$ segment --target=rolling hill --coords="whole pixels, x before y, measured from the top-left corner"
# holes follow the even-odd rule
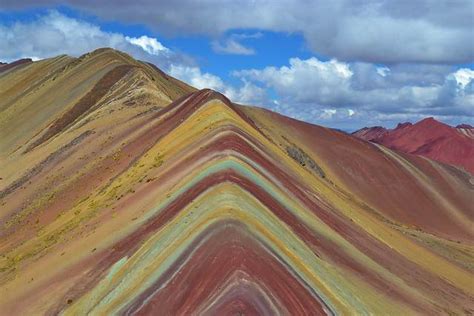
[[[290,119],[264,109],[234,104],[223,95],[210,89],[197,90],[149,65],[113,49],[100,49],[78,58],[64,56],[13,66],[0,74],[0,314],[96,314],[226,315],[419,314],[474,313],[474,256],[473,233],[474,176],[454,167],[373,144],[338,131]]]

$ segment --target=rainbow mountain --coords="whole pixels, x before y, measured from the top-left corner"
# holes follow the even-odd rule
[[[34,62],[24,61],[0,72],[0,315],[107,315],[111,314],[172,315],[218,315],[431,314],[474,314],[474,254],[473,233],[474,177],[460,169],[419,156],[397,152],[338,131],[298,121],[259,108],[235,104],[216,91],[195,89],[154,67],[113,49],[100,49],[77,58],[62,56]]]

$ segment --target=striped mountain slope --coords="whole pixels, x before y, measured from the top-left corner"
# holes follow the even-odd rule
[[[296,121],[262,109],[234,104],[221,94],[207,89],[198,91],[122,53],[105,48],[77,59],[64,56],[11,68],[0,75],[0,140],[2,165],[0,187],[0,314],[27,314],[104,315],[113,314],[212,315],[425,314],[474,313],[474,259],[473,230],[474,178],[461,170],[420,157],[402,154],[333,130]]]

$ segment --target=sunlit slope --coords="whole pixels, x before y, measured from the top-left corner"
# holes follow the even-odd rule
[[[402,157],[337,132],[294,121],[259,109],[236,106],[220,94],[207,89],[187,94],[164,107],[159,104],[143,111],[147,98],[128,108],[120,95],[147,96],[155,101],[161,90],[146,80],[147,95],[127,79],[120,87],[112,88],[97,108],[42,142],[38,142],[48,131],[28,139],[7,163],[0,193],[1,212],[0,249],[0,311],[6,314],[164,314],[168,315],[215,314],[311,315],[318,314],[430,314],[465,313],[473,310],[473,252],[471,222],[472,185],[466,175],[427,160]],[[377,183],[390,184],[390,193],[378,187]],[[399,195],[404,205],[395,203]]]
[[[384,211],[371,208],[363,203],[362,196],[353,196],[329,167],[333,162],[321,163],[320,157],[311,158],[308,140],[297,137],[292,127],[281,138],[275,137],[270,116],[261,116],[259,122],[231,103],[224,97],[209,90],[204,90],[180,99],[164,109],[130,120],[128,130],[105,143],[95,141],[96,134],[89,135],[79,144],[81,151],[67,147],[68,157],[59,153],[23,186],[5,195],[2,201],[4,231],[1,246],[2,291],[0,309],[12,313],[55,313],[61,311],[67,314],[150,313],[159,310],[167,314],[209,313],[214,314],[241,312],[261,314],[350,313],[423,313],[461,312],[472,308],[472,246],[465,240],[458,244],[435,236],[447,248],[448,256],[435,252],[424,244],[425,238],[421,231],[419,239],[407,235],[407,227],[397,224]],[[449,257],[450,250],[465,253],[464,265]],[[467,204],[468,195],[461,195],[457,200]],[[117,150],[109,149],[110,143],[120,144]],[[299,153],[288,150],[293,145]]]
[[[242,107],[243,111],[249,115],[269,138],[278,143],[291,156],[302,164],[310,173],[319,174],[329,182],[343,190],[381,215],[409,228],[420,230],[452,240],[472,241],[473,236],[472,223],[474,216],[474,176],[453,167],[424,158],[392,151],[380,146],[362,141],[349,135],[330,129],[294,120],[266,110],[249,107]]]

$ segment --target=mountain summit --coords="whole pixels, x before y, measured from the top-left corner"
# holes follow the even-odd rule
[[[229,315],[416,314],[466,313],[474,311],[472,277],[474,263],[472,219],[474,181],[470,175],[448,165],[374,145],[344,133],[294,120],[263,109],[236,105],[220,93],[208,89],[198,90],[116,50],[101,49],[77,58],[64,56],[18,65],[0,73],[0,315],[59,314]]]

